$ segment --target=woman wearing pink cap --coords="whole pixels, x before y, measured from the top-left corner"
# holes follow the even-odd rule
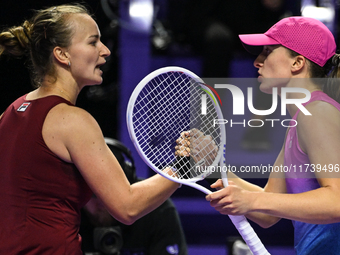
[[[239,215],[245,215],[251,220],[264,227],[269,227],[276,223],[282,218],[293,220],[295,230],[295,247],[297,254],[340,254],[340,170],[340,104],[338,103],[340,94],[340,86],[325,79],[319,79],[318,83],[309,78],[326,78],[332,68],[331,77],[337,77],[338,67],[340,63],[340,55],[336,54],[336,44],[332,34],[323,23],[311,18],[301,17],[289,17],[278,22],[264,34],[239,35],[241,40],[247,50],[256,53],[260,48],[260,52],[253,65],[258,68],[261,91],[271,93],[273,87],[277,87],[279,95],[281,87],[297,87],[307,89],[311,94],[311,98],[304,106],[310,112],[312,116],[303,114],[296,105],[290,104],[287,108],[292,118],[297,121],[298,125],[287,130],[285,141],[273,167],[286,166],[295,166],[296,171],[277,173],[271,173],[267,185],[263,188],[254,185],[230,174],[231,181],[229,186],[213,193],[206,198],[214,208],[222,214]],[[290,93],[288,97],[292,99],[306,96],[301,93]],[[221,179],[211,186],[218,189],[223,187]]]

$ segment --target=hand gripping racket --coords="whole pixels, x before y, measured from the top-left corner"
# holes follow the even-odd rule
[[[130,98],[127,110],[127,124],[130,137],[142,159],[156,172],[168,179],[197,189],[207,194],[211,194],[210,190],[196,183],[218,169],[220,170],[224,186],[228,185],[224,154],[226,138],[225,128],[222,122],[223,118],[221,110],[211,90],[212,88],[204,83],[197,75],[183,68],[177,67],[166,67],[156,70],[148,75],[137,85]],[[244,216],[229,216],[254,255],[260,255],[269,254],[249,223]],[[176,157],[174,153],[177,139],[182,131],[190,131],[190,157]],[[170,165],[173,171],[163,170]]]

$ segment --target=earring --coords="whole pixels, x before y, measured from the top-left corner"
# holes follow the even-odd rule
[[[70,60],[68,63],[69,68],[71,65]]]

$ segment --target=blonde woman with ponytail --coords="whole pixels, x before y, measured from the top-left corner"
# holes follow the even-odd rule
[[[0,56],[9,55],[16,57],[27,56],[30,61],[31,78],[35,89],[12,103],[0,117],[0,245],[0,254],[23,254],[27,255],[38,254],[81,254],[81,238],[78,233],[80,222],[80,208],[85,205],[93,193],[100,199],[113,217],[126,224],[130,224],[159,206],[177,189],[178,185],[158,175],[132,185],[128,181],[118,162],[106,144],[99,126],[90,114],[75,106],[78,94],[86,86],[94,86],[102,83],[102,75],[101,66],[105,64],[110,52],[100,39],[101,35],[97,25],[85,7],[79,4],[55,6],[37,11],[32,18],[21,25],[4,30],[0,34]]]

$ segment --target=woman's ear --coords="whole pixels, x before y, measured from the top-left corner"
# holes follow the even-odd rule
[[[300,55],[299,55],[295,57],[294,58],[295,61],[294,61],[291,67],[292,72],[294,73],[301,72],[306,65],[306,58],[304,56]]]
[[[54,48],[53,51],[54,59],[55,57],[56,61],[63,65],[69,65],[70,62],[68,53],[66,51],[64,48],[58,46]]]

